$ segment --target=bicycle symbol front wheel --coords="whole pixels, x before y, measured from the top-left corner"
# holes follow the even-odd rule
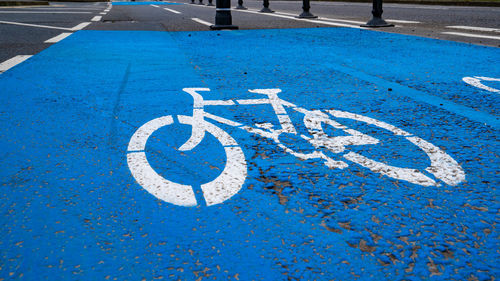
[[[194,191],[192,186],[174,182],[167,179],[158,174],[151,166],[148,161],[145,151],[148,139],[154,132],[163,127],[173,124],[174,119],[170,115],[157,118],[150,121],[141,126],[134,134],[129,143],[127,151],[127,162],[132,175],[141,186],[157,198],[169,203],[181,206],[194,206],[198,205]],[[226,164],[221,174],[216,178],[210,182],[201,185],[201,189],[207,206],[218,204],[227,200],[236,194],[242,187],[247,175],[246,162],[242,149],[238,145],[236,141],[226,132],[220,128],[208,122],[203,120],[202,127],[205,131],[214,136],[223,147],[226,154]],[[193,117],[189,116],[179,115],[178,119],[180,123],[193,126]]]

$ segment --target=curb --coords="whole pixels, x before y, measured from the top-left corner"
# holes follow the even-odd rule
[[[0,6],[25,6],[42,5],[49,5],[49,2],[47,1],[0,1]]]

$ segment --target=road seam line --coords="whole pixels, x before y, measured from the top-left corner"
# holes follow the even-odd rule
[[[18,55],[1,63],[0,64],[0,74],[3,73],[9,69],[21,63],[31,57],[33,55]]]
[[[72,34],[73,33],[67,32],[68,33],[64,32],[66,33],[62,33],[56,36],[45,41],[43,42],[46,43],[56,43],[64,39]]]

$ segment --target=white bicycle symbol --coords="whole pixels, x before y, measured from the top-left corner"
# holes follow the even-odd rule
[[[439,180],[451,186],[455,186],[465,180],[465,173],[457,162],[441,149],[422,139],[394,126],[372,118],[339,110],[326,110],[326,113],[316,110],[308,110],[297,106],[278,97],[279,89],[253,89],[248,92],[264,95],[262,99],[221,100],[205,100],[199,92],[209,92],[210,88],[184,88],[183,91],[191,95],[194,100],[193,116],[177,115],[180,123],[192,126],[192,135],[178,150],[189,151],[196,147],[203,139],[206,133],[213,135],[224,148],[227,160],[222,173],[212,181],[201,185],[202,192],[207,206],[221,203],[229,199],[241,189],[247,176],[246,160],[243,151],[233,137],[219,127],[211,123],[207,119],[243,130],[269,139],[286,152],[302,160],[318,159],[331,169],[345,169],[353,162],[376,173],[422,186],[440,186]],[[196,206],[197,202],[192,186],[173,182],[159,175],[148,162],[145,151],[148,139],[158,129],[173,124],[173,116],[169,115],[154,119],[141,126],[133,135],[128,146],[127,162],[132,174],[138,183],[150,193],[163,201],[182,206]],[[393,166],[371,159],[352,151],[345,153],[346,147],[353,145],[374,145],[379,143],[378,139],[350,128],[332,119],[330,117],[351,119],[382,128],[404,138],[424,151],[430,159],[430,166],[422,171],[415,169]],[[205,112],[205,106],[261,105],[262,104],[271,104],[282,128],[275,129],[271,123],[256,123],[253,127]],[[301,135],[299,136],[314,146],[315,151],[308,153],[298,152],[282,143],[278,138],[283,134],[298,135],[296,129],[291,121],[286,108],[304,115],[303,122],[311,136]],[[343,131],[346,136],[330,136],[323,130],[323,126],[329,126]],[[322,150],[327,150],[336,154],[344,153],[342,161],[335,160],[326,155]]]
[[[473,77],[464,77],[462,80],[466,83],[472,86],[485,90],[492,92],[500,93],[500,89],[493,88],[485,85],[480,81],[496,82],[500,82],[500,78],[493,78],[487,77],[475,76]]]

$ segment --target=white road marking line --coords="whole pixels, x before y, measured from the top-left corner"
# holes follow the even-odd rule
[[[93,21],[100,21],[102,18],[102,16],[95,16],[90,20]]]
[[[500,29],[494,28],[477,27],[471,26],[446,26],[446,28],[460,29],[469,30],[481,31],[488,32],[500,32]]]
[[[336,19],[320,17],[319,16],[318,20],[322,20],[338,22],[342,22],[346,23],[357,24],[362,25],[360,24],[364,24],[367,22],[354,21],[350,20]]]
[[[4,21],[0,21],[0,24],[8,24],[24,26],[35,27],[44,28],[53,29],[66,30],[71,31],[74,29],[69,28],[59,27],[42,25],[30,24],[14,22]]]
[[[108,13],[104,12],[101,12],[100,15],[106,15]]]
[[[91,24],[90,22],[83,22],[72,28],[69,30],[75,31],[80,30]]]
[[[338,19],[328,18],[309,19],[297,18],[295,14],[281,12],[269,13],[262,13],[255,9],[242,10],[234,9],[230,9],[234,12],[241,12],[257,14],[289,19],[314,23],[339,27],[346,27],[358,29],[369,29],[358,26],[367,22],[354,21]],[[200,6],[200,7],[214,8],[209,6]],[[347,23],[345,24],[341,22]],[[353,24],[346,24],[351,23]]]
[[[72,12],[54,11],[0,11],[1,14],[90,14],[93,12]]]
[[[352,25],[332,22],[319,20],[315,19],[316,20],[298,18],[290,16],[282,15],[274,13],[261,13],[257,10],[234,10],[234,11],[250,13],[256,14],[265,15],[283,18],[301,21],[309,22],[319,24],[335,26],[340,27],[348,27],[358,29],[367,29],[356,25]]]
[[[72,34],[72,33],[67,32],[69,33],[64,32],[66,33],[61,33],[61,34],[54,37],[45,41],[44,43],[56,43],[64,39]]]
[[[357,21],[340,19],[323,17],[318,17],[317,20],[323,20],[328,21],[341,22],[355,24],[365,24],[366,22]],[[276,11],[275,13],[277,14],[289,16],[295,17],[299,15],[297,12],[297,14],[282,12]]]
[[[33,55],[19,55],[1,63],[0,64],[0,74],[4,72],[22,62],[26,60],[32,56]]]
[[[177,14],[181,14],[181,12],[167,8],[163,8],[164,10]]]
[[[440,7],[422,6],[417,6],[411,5],[405,6],[407,5],[389,4],[387,4],[383,6],[385,7],[389,7],[396,8],[402,9],[400,8],[413,9],[421,9],[440,10],[450,10],[450,8],[446,7]],[[457,9],[457,7],[453,7],[453,9]]]
[[[277,11],[275,11],[275,13],[282,14],[282,15],[297,16],[299,15],[299,13],[295,14],[296,13],[289,13]],[[250,9],[253,10],[255,9]],[[257,9],[256,11],[258,11]]]
[[[386,19],[386,21],[395,23],[408,24],[418,24],[422,22],[416,21],[402,20],[390,19]]]
[[[476,34],[467,33],[451,32],[442,32],[442,34],[453,35],[466,37],[477,38],[492,39],[496,40],[500,40],[500,36],[492,36]]]
[[[159,8],[159,6],[151,4],[152,8],[153,7]]]
[[[191,18],[192,20],[199,23],[204,25],[209,26],[213,25],[214,24],[205,21],[198,18]]]

